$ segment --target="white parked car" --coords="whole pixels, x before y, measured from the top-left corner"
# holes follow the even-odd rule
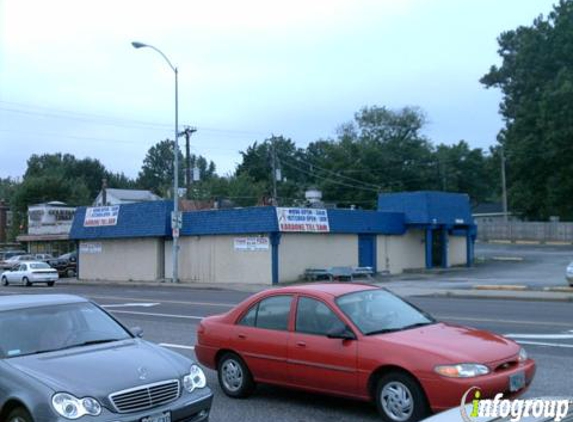
[[[20,265],[2,273],[1,278],[2,284],[6,286],[12,283],[16,283],[23,284],[27,286],[30,286],[35,283],[47,283],[48,286],[53,286],[58,279],[58,272],[54,269],[44,262],[34,261],[20,263]]]
[[[566,269],[566,278],[570,286],[573,287],[573,262],[571,262]]]

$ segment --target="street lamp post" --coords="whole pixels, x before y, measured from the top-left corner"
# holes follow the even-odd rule
[[[132,42],[132,46],[137,49],[144,47],[147,47],[152,49],[159,53],[166,61],[175,74],[175,119],[174,142],[174,169],[173,192],[173,216],[171,220],[172,222],[173,246],[172,256],[173,260],[172,280],[173,284],[178,282],[178,253],[179,247],[178,243],[179,235],[179,213],[178,194],[179,188],[178,173],[179,167],[178,150],[179,152],[178,143],[178,69],[172,65],[172,64],[165,54],[155,47],[150,45],[139,42]]]

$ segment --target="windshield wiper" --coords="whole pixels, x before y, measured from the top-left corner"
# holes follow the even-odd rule
[[[34,351],[21,354],[8,355],[7,358],[15,357],[19,357],[52,352],[64,350],[73,348],[77,347],[81,347],[91,345],[107,343],[112,342],[119,341],[127,339],[127,338],[123,339],[106,339],[92,340],[76,344],[74,344],[59,348],[46,349],[42,349]]]
[[[421,322],[408,325],[401,328],[401,330],[405,330],[420,327],[434,324],[437,322],[433,321],[430,321],[426,322]]]
[[[99,344],[107,343],[112,342],[124,340],[128,339],[126,338],[121,339],[115,338],[111,339],[105,339],[91,340],[80,343],[69,345],[62,348],[55,350],[63,350],[72,348],[76,347],[80,347]]]
[[[388,333],[400,331],[433,324],[437,323],[434,321],[429,321],[427,322],[422,322],[416,323],[401,327],[392,328],[388,328],[377,330],[371,331],[364,334],[366,335],[371,335]]]
[[[387,328],[383,329],[375,330],[365,333],[365,335],[371,335],[387,333],[394,332],[402,330],[402,328]]]

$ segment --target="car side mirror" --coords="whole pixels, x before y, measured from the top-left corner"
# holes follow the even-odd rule
[[[327,332],[327,337],[329,338],[347,340],[356,340],[356,336],[353,332],[349,327],[344,325],[340,325],[333,328]]]
[[[143,330],[141,327],[138,326],[130,328],[130,332],[136,337],[141,338],[143,335]]]

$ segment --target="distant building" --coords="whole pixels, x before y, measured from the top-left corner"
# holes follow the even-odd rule
[[[148,190],[119,189],[108,188],[102,189],[96,198],[93,204],[95,206],[117,205],[162,200],[162,198]]]
[[[56,201],[28,206],[28,230],[27,234],[18,236],[16,241],[27,243],[27,248],[30,253],[49,253],[55,256],[75,250],[75,242],[70,240],[69,235],[75,212],[75,207],[71,207],[62,202]]]
[[[485,223],[504,222],[504,217],[503,206],[501,202],[494,203],[485,203],[479,204],[472,209],[472,215],[476,224],[477,225]],[[516,221],[519,219],[509,212],[507,213],[508,221]]]

